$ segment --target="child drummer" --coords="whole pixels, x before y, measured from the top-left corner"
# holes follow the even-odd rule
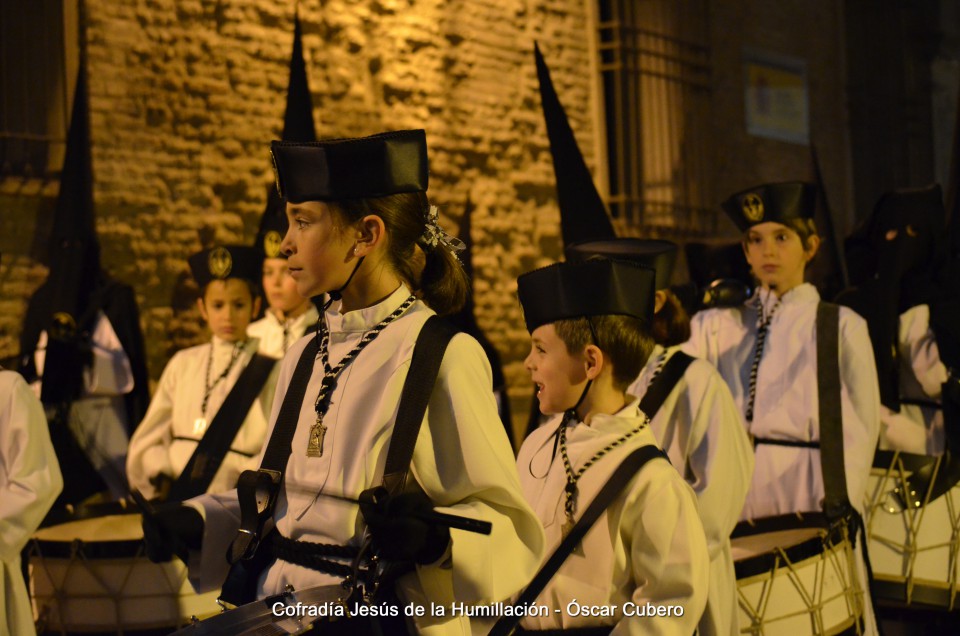
[[[177,538],[200,552],[191,554],[191,579],[200,589],[219,586],[228,570],[227,549],[235,556],[245,537],[254,536],[257,559],[264,559],[261,572],[243,572],[242,581],[257,599],[284,591],[345,583],[351,575],[350,564],[372,546],[386,562],[405,565],[405,574],[383,589],[404,602],[423,606],[494,603],[515,594],[529,579],[540,560],[544,534],[521,493],[513,458],[493,399],[490,365],[480,345],[467,334],[454,334],[445,352],[410,459],[404,491],[388,497],[379,511],[359,502],[362,496],[383,483],[401,403],[420,336],[432,315],[454,313],[464,302],[468,282],[456,255],[457,244],[440,227],[437,209],[429,204],[426,133],[409,129],[354,139],[338,139],[311,143],[273,142],[272,150],[291,225],[280,248],[288,255],[288,267],[302,297],[330,295],[317,334],[309,334],[293,345],[281,365],[277,407],[272,416],[273,435],[289,434],[275,463],[269,442],[257,477],[283,474],[275,490],[274,531],[263,524],[238,532],[248,509],[247,473],[236,491],[193,499],[188,506],[145,520],[145,535]],[[470,617],[450,612],[411,616],[366,617],[427,634],[470,634]],[[492,535],[483,536],[424,522],[419,514],[439,505],[451,513],[492,522]],[[358,626],[352,617],[339,633],[371,633],[373,625]],[[254,560],[236,557],[228,584],[242,565]],[[196,533],[179,531],[192,525],[190,515],[202,528]]]
[[[317,323],[318,310],[311,300],[298,295],[296,282],[288,273],[287,256],[279,247],[288,227],[284,201],[277,195],[275,189],[271,188],[266,211],[262,218],[254,247],[260,251],[263,259],[262,288],[267,305],[264,317],[251,323],[247,330],[248,335],[259,340],[259,353],[279,359],[283,357],[288,348]]]
[[[629,262],[599,259],[575,263],[560,263],[522,275],[518,280],[518,292],[533,345],[524,363],[537,387],[541,413],[555,415],[526,439],[516,460],[525,496],[536,511],[547,534],[547,555],[557,548],[619,464],[631,451],[646,446],[658,447],[648,416],[639,409],[639,400],[625,394],[626,387],[637,378],[654,345],[650,331],[654,301],[654,271]],[[692,634],[707,600],[709,556],[694,494],[675,468],[661,457],[650,460],[612,503],[538,596],[538,601],[551,607],[546,617],[527,617],[522,624],[527,631],[613,627],[624,633]],[[573,600],[585,606],[681,605],[683,617],[626,616],[619,610],[609,617],[573,616],[565,608]]]
[[[742,232],[744,254],[759,285],[752,299],[740,307],[704,310],[693,316],[686,352],[713,362],[729,386],[755,446],[755,469],[741,519],[750,520],[796,513],[842,512],[849,519],[850,506],[862,517],[866,506],[867,483],[879,434],[879,394],[876,369],[866,322],[850,309],[839,308],[836,328],[839,383],[819,383],[817,372],[827,368],[817,357],[820,296],[812,284],[804,282],[806,266],[816,254],[820,241],[814,221],[815,187],[804,183],[764,184],[735,194],[725,201],[722,207]],[[820,442],[828,434],[821,428],[822,405],[836,410],[842,423],[836,436],[843,442],[824,449]],[[875,623],[866,588],[868,581],[861,559],[859,584],[865,603],[866,633],[875,633]],[[837,510],[824,510],[825,495],[847,499]],[[838,487],[827,492],[824,483],[827,479]],[[829,461],[830,452],[839,455],[836,461]]]
[[[233,487],[240,472],[254,465],[264,439],[276,381],[275,360],[257,354],[258,340],[247,336],[247,327],[260,304],[258,288],[261,275],[261,258],[254,248],[243,246],[219,246],[193,255],[189,260],[192,273],[201,290],[198,308],[212,334],[210,342],[177,352],[165,368],[146,415],[131,440],[128,455],[127,470],[130,486],[149,498],[165,497],[175,481],[174,498],[183,499],[208,491],[219,492]],[[188,465],[192,473],[181,478],[181,474]]]
[[[740,515],[753,470],[753,449],[741,424],[737,408],[726,384],[710,362],[691,358],[679,348],[690,336],[690,318],[670,286],[678,249],[676,244],[665,240],[630,238],[612,238],[569,245],[565,251],[569,261],[597,256],[627,260],[656,270],[655,314],[650,325],[655,344],[646,364],[626,392],[641,399],[641,407],[651,419],[650,427],[671,462],[694,490],[710,553],[710,583],[707,607],[698,626],[699,636],[738,635],[736,585],[730,537]]]

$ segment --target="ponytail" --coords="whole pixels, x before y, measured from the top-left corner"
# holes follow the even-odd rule
[[[440,315],[455,313],[465,304],[469,291],[469,281],[462,265],[454,254],[441,245],[425,250],[418,242],[424,234],[429,207],[425,193],[414,192],[367,199],[340,201],[332,204],[349,224],[368,214],[379,216],[383,221],[389,238],[388,260],[398,274],[414,291],[418,291],[424,302]]]

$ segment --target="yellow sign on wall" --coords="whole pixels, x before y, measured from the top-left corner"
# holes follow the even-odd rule
[[[802,61],[779,59],[760,59],[756,56],[747,55],[744,62],[746,127],[749,134],[800,144],[809,144],[809,124],[808,97],[805,65]]]

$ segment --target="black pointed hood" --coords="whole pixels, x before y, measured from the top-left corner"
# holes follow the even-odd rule
[[[287,141],[312,142],[316,141],[316,132],[312,112],[312,103],[303,52],[301,24],[297,13],[294,20],[294,34],[293,45],[289,67],[289,77],[282,140]],[[287,258],[280,250],[280,243],[288,228],[288,224],[285,212],[285,202],[280,196],[274,184],[270,184],[267,191],[267,200],[255,241],[254,247],[261,251],[264,258]]]
[[[586,241],[610,239],[616,236],[605,207],[578,146],[570,124],[552,82],[549,70],[536,43],[534,50],[543,111],[552,155],[557,187],[558,204],[560,209],[562,238],[565,245]]]
[[[317,139],[312,112],[312,103],[303,51],[301,26],[298,15],[295,15],[293,48],[290,61],[287,100],[282,138],[285,141],[294,141],[309,142]]]
[[[50,269],[46,281],[32,300],[27,319],[30,334],[37,333],[37,328],[46,330],[49,337],[46,353],[42,398],[45,403],[56,403],[73,400],[79,396],[83,386],[82,370],[86,357],[77,345],[78,339],[93,326],[96,303],[91,299],[103,285],[103,278],[100,267],[100,251],[95,229],[88,93],[84,61],[81,60],[75,91],[65,158],[49,244],[48,260]],[[36,339],[28,344],[31,351],[36,343]]]

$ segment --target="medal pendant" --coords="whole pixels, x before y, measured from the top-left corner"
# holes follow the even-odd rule
[[[571,518],[567,518],[561,530],[562,534],[562,539],[566,539],[573,529],[576,523]],[[571,552],[571,554],[583,557],[584,553],[581,540],[576,545]]]
[[[323,453],[323,447],[324,439],[327,428],[322,421],[322,417],[318,417],[316,422],[311,428],[307,452],[307,457],[321,457]]]
[[[202,434],[206,430],[207,426],[207,422],[204,417],[200,417],[195,420],[193,426],[193,434]]]

